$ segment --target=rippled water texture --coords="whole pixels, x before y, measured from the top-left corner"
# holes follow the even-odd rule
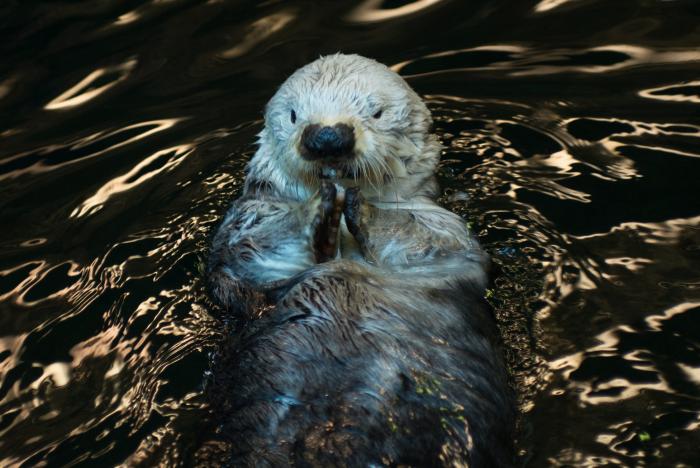
[[[522,410],[519,444],[522,465],[697,465],[700,434],[700,3],[696,0],[551,0],[529,1],[369,0],[358,2],[127,0],[53,2],[8,0],[0,4],[0,389],[0,465],[181,465],[214,461],[220,445],[206,434],[209,417],[202,393],[209,360],[222,328],[203,291],[201,271],[209,234],[242,182],[244,164],[252,154],[264,104],[287,74],[321,54],[340,50],[374,57],[398,70],[428,101],[446,149],[440,174],[445,204],[468,219],[501,269],[489,296],[498,316]]]

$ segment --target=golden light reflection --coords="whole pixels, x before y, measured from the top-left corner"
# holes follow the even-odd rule
[[[234,186],[240,181],[240,177],[227,173],[222,173],[220,174],[215,174],[204,180],[202,184],[216,190],[223,190],[229,187]]]
[[[577,0],[542,0],[535,6],[534,11],[537,13],[543,13],[554,9],[565,4],[570,3]]]
[[[577,241],[590,240],[596,238],[605,238],[612,235],[621,235],[623,239],[632,234],[646,244],[659,245],[676,245],[680,237],[690,229],[697,229],[700,225],[700,216],[695,217],[674,219],[659,223],[626,222],[613,227],[607,232],[575,236],[570,236]],[[643,258],[630,258],[623,257],[606,263],[610,264],[619,263],[633,271],[641,270],[649,262]],[[653,330],[658,324],[659,316],[650,316],[648,324]],[[677,309],[671,308],[666,313],[673,312]],[[547,313],[552,311],[547,307]]]
[[[448,57],[464,53],[477,52],[503,52],[513,54],[518,54],[525,53],[528,49],[518,45],[502,44],[494,44],[461,49],[457,49],[434,53],[419,57],[415,59],[409,60],[392,65],[389,68],[399,74],[404,67],[420,60]],[[447,70],[443,69],[410,76],[429,76],[435,74],[440,74],[446,71],[455,71],[484,70],[491,69],[495,64],[503,62],[495,62],[489,66],[479,67],[455,68]]]
[[[127,13],[120,15],[117,20],[112,23],[116,26],[121,26],[132,23],[138,20],[141,16],[138,10],[134,10]]]
[[[190,301],[193,296],[179,294],[193,287],[190,283],[177,291],[163,290],[157,296],[147,297],[136,310],[122,308],[119,302],[103,313],[104,329],[71,347],[69,351],[70,359],[47,363],[28,361],[28,355],[24,354],[26,337],[32,334],[43,336],[51,323],[46,323],[27,334],[12,336],[0,336],[0,352],[9,351],[0,362],[0,376],[20,365],[30,365],[33,373],[26,378],[16,379],[0,398],[0,404],[16,413],[2,428],[3,433],[14,432],[19,443],[28,444],[43,441],[43,449],[50,450],[64,441],[96,430],[95,440],[106,436],[127,421],[135,432],[146,423],[153,412],[174,411],[184,402],[192,401],[200,393],[189,393],[181,400],[169,398],[162,402],[155,399],[160,387],[168,380],[162,374],[169,366],[198,348],[202,330],[208,333],[215,328],[205,308],[190,303],[192,315],[182,324],[174,312],[177,303]],[[55,438],[52,432],[24,437],[19,435],[29,424],[54,423],[67,417],[71,423]],[[139,314],[154,313],[157,307],[161,313],[145,330],[129,335],[128,329]],[[163,346],[153,350],[153,334],[172,334],[183,336],[173,347]],[[1,454],[0,466],[19,466],[27,459],[11,458]],[[86,309],[71,301],[71,309],[60,317],[62,321]],[[94,292],[109,286],[95,277]],[[159,296],[172,298],[165,309],[160,307]],[[76,420],[72,419],[73,409],[84,411],[84,416]],[[75,401],[70,396],[79,391],[81,401]],[[127,316],[129,321],[126,329],[123,320]],[[145,236],[149,238],[153,235],[152,231]]]
[[[694,367],[681,363],[677,363],[677,365],[686,376],[689,380],[698,386],[700,386],[700,367]]]
[[[119,327],[113,325],[108,328],[97,335],[83,342],[77,344],[69,351],[72,358],[72,367],[77,368],[85,361],[89,359],[101,357],[106,357],[114,351],[114,344],[119,337],[121,331]]]
[[[687,63],[700,62],[700,52],[696,49],[682,49],[661,51],[629,44],[614,44],[582,49],[559,49],[541,50],[525,48],[517,45],[498,44],[500,45],[486,45],[473,48],[451,50],[430,54],[393,65],[392,69],[398,72],[408,65],[426,59],[447,57],[464,53],[480,51],[489,52],[507,52],[512,56],[481,66],[448,68],[411,75],[409,77],[438,75],[447,73],[503,70],[513,76],[532,76],[565,73],[588,73],[595,74],[606,73],[643,65],[652,64]],[[620,59],[613,63],[575,64],[574,58],[586,54],[611,54],[619,54]]]
[[[622,356],[633,369],[644,372],[652,372],[658,380],[651,382],[633,382],[623,377],[612,378],[603,382],[579,382],[570,380],[571,373],[580,368],[587,357],[614,356],[619,353],[620,333],[636,333],[636,330],[626,325],[622,325],[606,331],[596,336],[598,344],[585,350],[552,361],[548,364],[552,370],[562,372],[565,378],[569,381],[569,385],[577,389],[573,394],[578,395],[582,403],[594,405],[617,402],[621,400],[632,398],[647,390],[654,390],[672,393],[671,387],[661,374],[657,371],[651,362],[637,351],[631,352]],[[663,314],[650,316],[645,319],[650,328],[655,331],[661,331],[663,322],[674,316],[685,312],[693,308],[700,306],[700,302],[685,302],[666,309]],[[700,382],[700,369],[678,363],[679,368],[693,381]],[[615,395],[606,395],[599,392],[612,389],[616,390]]]
[[[43,262],[42,267],[37,270],[33,270],[30,274],[29,278],[21,283],[13,292],[17,293],[16,303],[25,306],[32,306],[48,299],[52,299],[63,296],[80,286],[76,280],[65,287],[32,301],[26,301],[26,293],[43,280],[54,270],[68,265],[67,277],[78,277],[82,272],[82,267],[77,263],[71,260],[67,260],[58,264],[49,266],[47,262]]]
[[[160,300],[159,302],[156,297],[152,296],[147,299],[139,304],[139,305],[134,312],[130,317],[128,323],[130,324],[139,318],[146,315],[158,310],[161,306]]]
[[[0,99],[2,99],[7,96],[10,92],[15,82],[15,78],[8,78],[0,82]]]
[[[654,146],[638,144],[633,145],[637,148],[645,149],[653,151],[661,151],[673,154],[680,156],[696,158],[700,158],[700,154],[679,150],[665,146]],[[616,146],[625,146],[625,144],[620,144]]]
[[[154,134],[168,129],[184,119],[174,118],[141,122],[107,132],[103,131],[97,132],[64,145],[49,145],[34,151],[16,154],[5,159],[0,162],[6,163],[11,161],[33,156],[38,153],[46,156],[32,165],[0,175],[0,180],[15,178],[25,174],[37,174],[46,172],[95,157],[135,142]],[[51,154],[56,151],[65,149],[78,150],[94,144],[98,144],[106,139],[118,136],[122,133],[133,134],[130,131],[144,127],[144,131],[135,135],[93,152],[58,163],[51,160]]]
[[[512,68],[522,66],[523,70],[511,72],[511,76],[529,76],[576,72],[581,73],[606,73],[644,64],[660,64],[696,62],[700,61],[700,52],[696,49],[668,51],[659,51],[634,45],[622,44],[615,44],[577,50],[569,50],[565,49],[549,51],[544,54],[537,53],[534,57],[529,57],[522,61],[513,63]],[[586,65],[543,65],[536,63],[545,60],[559,59],[566,60],[569,56],[597,52],[610,52],[625,55],[629,58],[612,64]]]
[[[696,307],[700,307],[700,302],[685,302],[687,303],[682,303],[668,309],[660,315],[652,315],[645,318],[645,321],[652,330],[661,331],[664,320],[665,321],[676,315],[681,314]]]
[[[144,131],[134,136],[114,144],[102,150],[92,153],[85,158],[92,157],[100,155],[104,153],[130,144],[148,137],[156,133],[161,132],[170,128],[185,119],[177,118],[163,119],[149,121],[145,121],[129,125],[110,132],[98,132],[75,142],[71,143],[70,149],[75,150],[111,137],[119,135],[121,133],[131,133],[130,131],[144,127]]]
[[[654,263],[652,259],[637,257],[638,258],[628,257],[620,257],[612,258],[605,258],[605,263],[609,265],[618,266],[622,266],[630,271],[635,272],[643,270],[646,266]]]
[[[644,223],[630,222],[622,223],[617,227],[612,228],[613,232],[619,230],[643,233],[642,239],[644,243],[653,244],[669,244],[677,242],[680,236],[690,227],[696,227],[700,226],[700,216],[695,217],[674,219],[659,223]]]
[[[151,179],[158,174],[171,170],[178,165],[189,155],[193,152],[193,146],[186,144],[164,149],[156,152],[141,161],[128,172],[111,180],[100,188],[95,194],[87,199],[72,211],[70,218],[77,218],[92,214],[101,209],[106,202],[113,196],[131,189]],[[145,168],[159,159],[169,155],[166,161],[158,168],[138,174]]]
[[[384,21],[401,17],[408,16],[439,3],[444,0],[418,0],[395,8],[387,9],[380,8],[384,0],[367,0],[349,14],[347,19],[353,22],[375,22]]]
[[[578,172],[573,170],[573,167],[580,162],[575,158],[566,150],[561,150],[538,160],[538,163],[542,163],[549,167],[557,168],[559,172],[568,174]]]
[[[698,81],[693,81],[668,85],[660,87],[643,90],[638,93],[641,97],[658,100],[673,102],[687,102],[700,104],[700,95],[696,94],[688,94],[678,93],[672,94],[671,91],[679,90],[688,87],[700,87],[700,80]]]
[[[118,16],[116,20],[115,20],[104,28],[102,29],[107,29],[110,27],[119,27],[131,24],[143,18],[160,5],[168,4],[178,0],[152,0],[149,2],[145,3],[134,9]]]
[[[602,466],[626,466],[622,459],[606,456],[588,455],[573,448],[565,448],[558,453],[556,457],[551,457],[547,459],[547,467],[566,467],[575,466],[578,468],[598,468]]]
[[[634,161],[625,156],[620,149],[633,143],[634,147],[656,151],[662,151],[686,157],[700,158],[700,154],[676,149],[668,146],[668,139],[664,141],[664,145],[643,145],[638,142],[638,137],[659,136],[675,136],[685,138],[700,138],[700,126],[686,123],[672,124],[629,120],[616,118],[612,119],[589,117],[578,117],[597,122],[611,122],[629,125],[633,130],[622,133],[615,133],[596,142],[596,146],[615,158],[605,161],[605,171],[620,179],[628,179],[640,176],[634,166]],[[567,119],[564,124],[568,124],[577,119]],[[580,142],[587,145],[587,142]]]
[[[7,403],[11,401],[17,401],[21,409],[20,414],[13,423],[20,423],[31,417],[35,408],[44,404],[47,395],[39,396],[38,391],[43,388],[46,393],[46,383],[51,381],[51,388],[68,386],[74,380],[75,369],[79,368],[87,359],[102,358],[108,358],[112,354],[116,353],[115,359],[106,374],[105,378],[117,375],[119,366],[123,363],[124,350],[119,346],[129,346],[131,343],[119,343],[114,346],[120,335],[120,329],[114,325],[96,336],[74,346],[70,351],[72,362],[57,361],[46,365],[34,364],[42,369],[42,375],[33,379],[29,386],[24,386],[19,380],[14,383],[0,403]],[[27,335],[0,338],[0,350],[7,347],[14,352],[0,366],[10,361],[13,369],[19,361],[13,358],[20,355],[20,349]],[[87,421],[71,431],[69,435],[78,435],[106,416],[101,415]],[[47,418],[60,417],[60,413],[53,411],[43,416]],[[29,391],[33,394],[34,398],[25,398]]]
[[[79,106],[97,97],[127,78],[138,62],[134,59],[130,59],[121,64],[109,67],[99,68],[89,74],[81,81],[45,105],[43,109],[50,110],[64,109]],[[112,75],[111,80],[106,83],[95,87],[93,85],[98,79]]]
[[[261,18],[249,25],[248,31],[242,39],[239,44],[222,52],[220,56],[226,59],[239,57],[247,53],[257,46],[282,29],[297,17],[297,11],[292,9],[288,9],[283,11]]]
[[[51,380],[52,384],[57,387],[61,387],[67,385],[71,379],[71,367],[68,363],[62,362],[54,362],[44,367],[42,375],[29,386],[34,390],[38,390],[47,379]]]
[[[6,376],[9,371],[17,366],[20,361],[21,351],[28,333],[25,333],[17,335],[9,335],[0,337],[0,353],[9,352],[9,355],[0,362],[0,375]],[[8,399],[0,399],[0,403],[4,403]]]
[[[27,268],[31,268],[27,275],[27,277],[23,279],[12,289],[0,295],[0,301],[4,301],[12,297],[20,298],[22,291],[26,291],[30,286],[36,283],[39,279],[48,269],[48,262],[41,260],[37,261],[30,261],[4,270],[0,270],[0,277],[9,275],[19,270]]]

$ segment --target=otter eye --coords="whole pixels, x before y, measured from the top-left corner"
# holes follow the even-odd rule
[[[291,121],[293,124],[295,123],[297,118],[296,114],[294,110],[291,110],[291,116],[290,114]]]
[[[373,118],[377,119],[381,118],[382,114],[382,110],[381,109],[377,111],[373,116]]]

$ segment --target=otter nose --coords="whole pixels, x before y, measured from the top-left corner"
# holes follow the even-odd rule
[[[351,157],[355,144],[354,129],[350,126],[342,123],[331,126],[321,126],[317,124],[308,125],[304,130],[301,137],[302,155],[308,159],[316,159],[346,157]]]

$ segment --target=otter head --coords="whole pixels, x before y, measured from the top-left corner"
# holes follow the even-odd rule
[[[440,145],[430,131],[432,122],[429,110],[418,96],[398,74],[376,61],[356,55],[337,54],[320,58],[298,70],[286,80],[266,106],[265,126],[260,135],[260,147],[249,166],[249,180],[271,183],[279,192],[302,199],[315,191],[323,177],[332,178],[343,185],[360,187],[366,197],[391,200],[434,194],[433,174],[439,157]]]

